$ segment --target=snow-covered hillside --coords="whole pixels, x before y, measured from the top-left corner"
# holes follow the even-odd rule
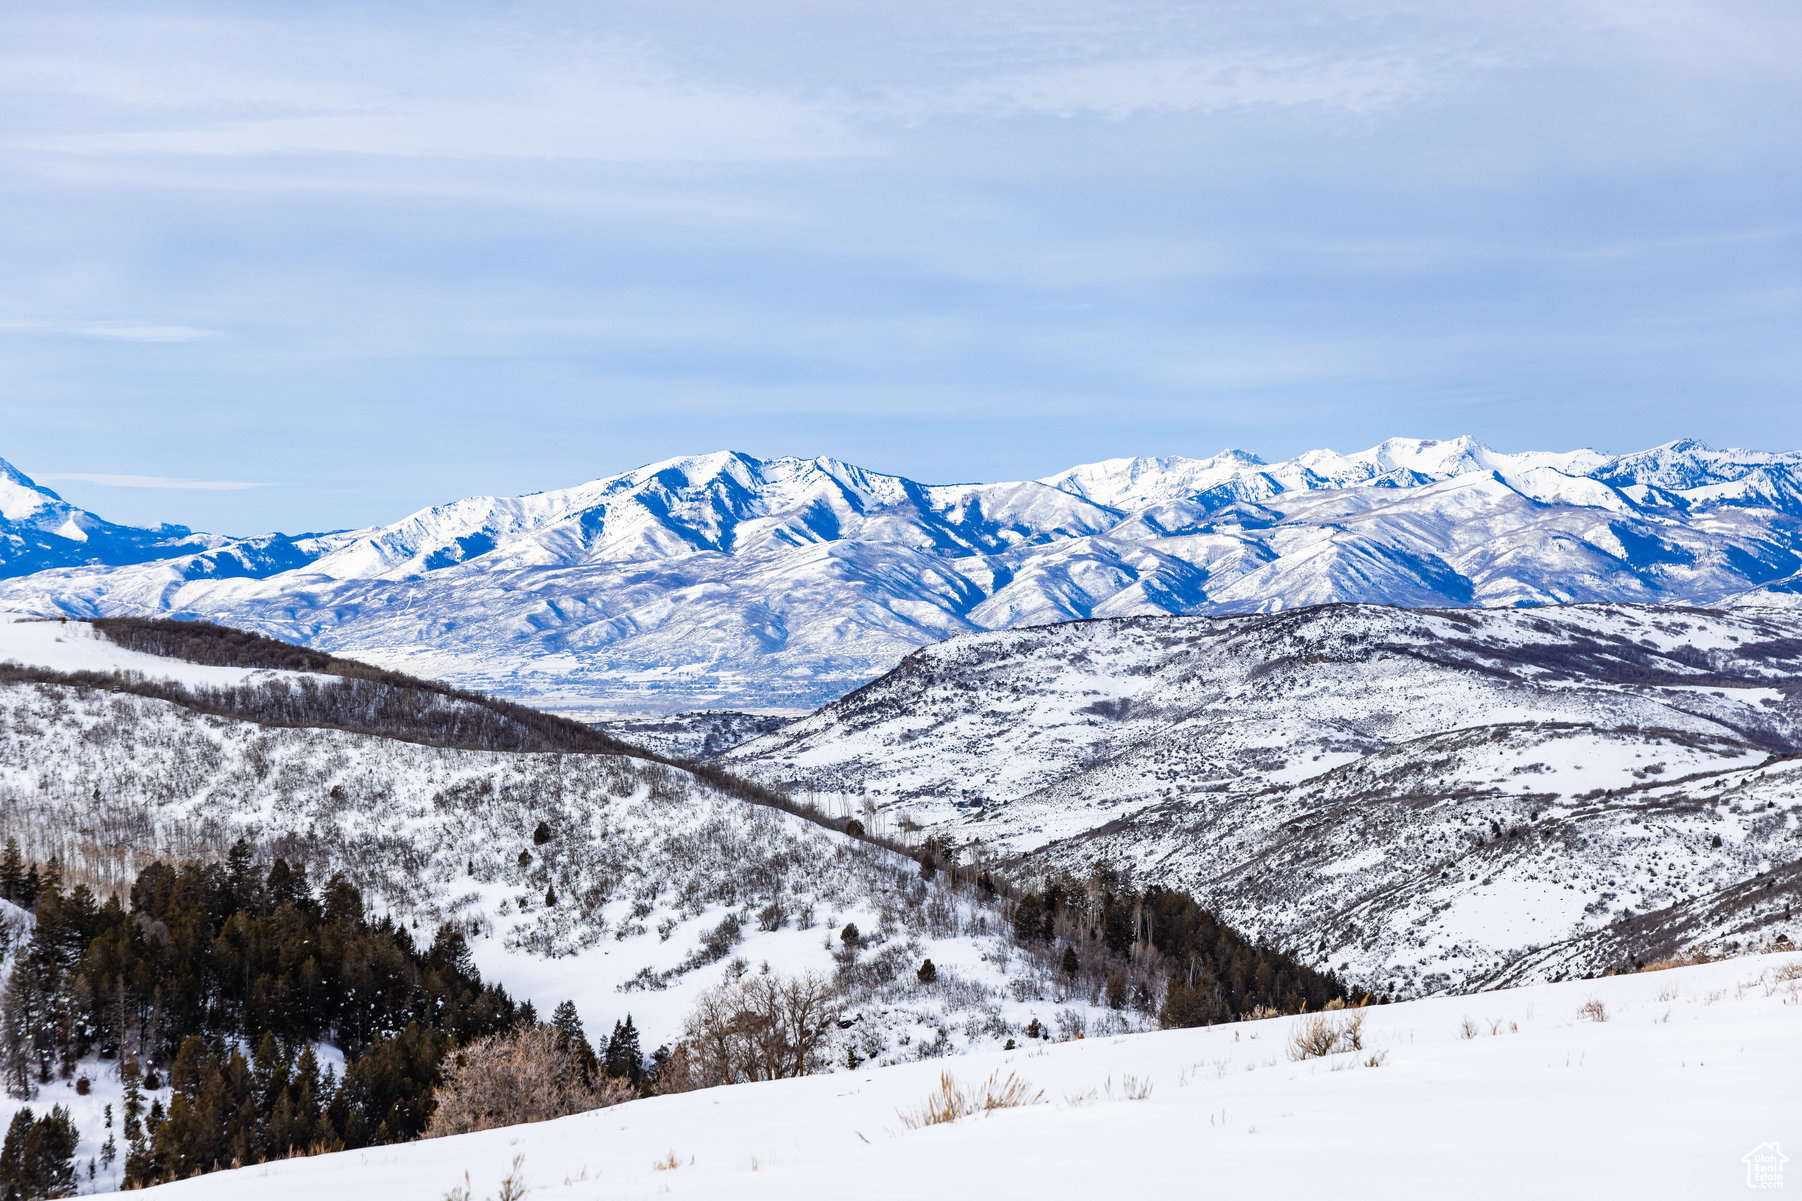
[[[1032,1051],[985,1052],[948,1064],[918,1064],[653,1098],[551,1122],[218,1173],[151,1191],[177,1199],[436,1201],[446,1196],[492,1197],[509,1175],[539,1201],[603,1198],[916,1198],[950,1191],[1003,1199],[1122,1194],[1299,1197],[1692,1199],[1744,1195],[1749,1156],[1761,1150],[1781,1179],[1783,1147],[1802,1148],[1802,1115],[1793,1094],[1802,1066],[1802,955],[1764,955],[1674,970],[1399,1004],[1365,1011],[1359,1049],[1296,1062],[1286,1051],[1302,1017],[1060,1043]],[[921,1108],[946,1070],[965,1088],[1017,1079],[1033,1103],[912,1130],[904,1119]]]
[[[727,753],[735,769],[866,807],[875,815],[1083,871],[1098,857],[1133,867],[1140,878],[1184,885],[1236,924],[1360,981],[1404,995],[1464,986],[1530,961],[1534,976],[1599,969],[1709,939],[1748,941],[1785,929],[1802,942],[1802,893],[1795,869],[1802,843],[1802,614],[1754,607],[1727,612],[1614,606],[1432,611],[1339,606],[1230,618],[1130,618],[966,636],[913,654],[891,673],[813,715]]]
[[[461,750],[326,729],[276,728],[207,715],[168,701],[86,688],[29,683],[0,686],[0,837],[17,836],[30,859],[60,858],[73,877],[104,887],[124,883],[152,856],[219,858],[237,838],[305,865],[315,881],[341,871],[378,907],[429,933],[445,921],[467,930],[481,971],[545,1010],[570,997],[596,1029],[630,1013],[652,1043],[676,1037],[693,996],[730,970],[856,970],[868,1019],[843,1037],[865,1058],[908,1058],[1004,1041],[1033,1019],[1125,1027],[1149,1016],[1114,1012],[1010,944],[999,909],[965,890],[921,879],[913,861],[802,818],[723,794],[684,771],[625,755],[524,753]],[[67,672],[109,655],[132,660],[79,623],[35,625],[36,661]],[[913,973],[930,956],[939,970],[937,983],[923,987]],[[851,922],[863,932],[849,959],[838,932]],[[0,626],[0,646],[24,644],[15,627]],[[211,670],[141,655],[174,671]],[[542,822],[553,836],[541,845],[533,836]],[[292,674],[262,671],[251,682]]]
[[[576,487],[515,498],[476,497],[422,511],[390,526],[293,539],[210,540],[195,548],[166,546],[157,561],[121,567],[70,542],[48,560],[23,551],[0,554],[0,602],[42,614],[191,614],[588,716],[708,707],[811,708],[881,673],[913,648],[961,633],[1099,616],[1260,611],[1335,601],[1503,606],[1590,600],[1795,604],[1802,561],[1802,455],[1713,450],[1689,441],[1617,458],[1592,452],[1499,454],[1472,442],[1395,439],[1354,455],[1316,451],[1273,465],[1236,450],[1207,459],[1115,459],[1016,484],[925,485],[825,458],[761,460],[730,452],[670,460]]]
[[[91,672],[124,673],[200,688],[240,686],[266,679],[308,677],[323,683],[330,678],[307,673],[275,672],[250,668],[207,665],[128,649],[101,635],[91,624],[80,621],[35,618],[28,615],[0,611],[0,661],[65,673]]]

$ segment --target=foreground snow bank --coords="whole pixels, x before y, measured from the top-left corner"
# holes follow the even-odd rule
[[[1122,1187],[1218,1196],[1707,1197],[1739,1194],[1746,1186],[1742,1156],[1768,1142],[1802,1149],[1802,1113],[1793,1090],[1802,1073],[1802,953],[1753,957],[1669,971],[1408,1002],[1366,1012],[1361,1050],[1295,1063],[1285,1052],[1297,1018],[1086,1041],[654,1099],[544,1124],[224,1172],[154,1190],[183,1198],[439,1199],[468,1176],[475,1199],[493,1195],[516,1159],[533,1198],[913,1198],[945,1191],[990,1198],[1115,1195]],[[1040,1104],[913,1130],[899,1116],[917,1109],[947,1070],[967,1084],[1012,1073],[1043,1093]]]

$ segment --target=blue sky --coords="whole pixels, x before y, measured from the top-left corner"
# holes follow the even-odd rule
[[[232,533],[368,524],[464,494],[558,487],[672,455],[728,447],[760,454],[828,454],[931,481],[1020,478],[1112,455],[1359,448],[1391,435],[1475,435],[1500,448],[1640,448],[1680,436],[1785,450],[1802,440],[1802,6],[1771,3],[1567,0],[1557,3],[870,3],[298,4],[36,5],[16,0],[0,10],[0,456],[113,520],[175,520]]]

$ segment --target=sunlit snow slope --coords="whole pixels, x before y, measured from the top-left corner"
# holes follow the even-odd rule
[[[41,613],[194,615],[577,713],[659,712],[701,707],[811,708],[883,672],[911,649],[960,633],[1098,616],[1259,611],[1336,601],[1503,606],[1591,600],[1795,604],[1802,556],[1802,455],[1715,450],[1687,441],[1636,454],[1493,452],[1474,442],[1395,439],[1354,455],[1319,450],[1273,465],[1236,450],[1207,459],[1121,459],[1082,466],[1039,481],[931,486],[825,458],[764,460],[727,452],[671,460],[579,486],[513,498],[476,497],[421,511],[393,525],[319,536],[155,541],[128,566],[88,529],[97,522],[6,467],[0,603]]]
[[[950,1193],[1008,1201],[1070,1196],[1378,1197],[1402,1200],[1624,1197],[1689,1201],[1746,1195],[1746,1157],[1759,1148],[1802,1148],[1802,1113],[1793,1091],[1802,1069],[1802,955],[1762,955],[1690,968],[1393,1005],[1367,1011],[1360,1050],[1296,1063],[1284,1051],[1296,1017],[1056,1044],[1040,1049],[659,1097],[541,1124],[221,1172],[149,1191],[173,1199],[437,1201],[467,1183],[473,1198],[493,1197],[509,1173],[538,1201],[653,1198],[901,1201]],[[966,1086],[1015,1075],[1039,1103],[914,1130],[901,1117],[917,1110],[947,1069]],[[1600,1023],[1578,1012],[1600,1001]]]

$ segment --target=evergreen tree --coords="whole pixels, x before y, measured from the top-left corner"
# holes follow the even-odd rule
[[[1061,962],[1061,969],[1066,976],[1073,978],[1077,975],[1080,966],[1077,954],[1073,945],[1066,945]]]
[[[608,1042],[602,1061],[603,1069],[606,1075],[628,1081],[635,1086],[641,1084],[644,1078],[643,1059],[638,1032],[629,1013],[623,1022],[617,1022]]]
[[[35,1120],[30,1107],[23,1107],[14,1115],[0,1150],[0,1195],[8,1201],[22,1201],[26,1199],[71,1197],[76,1195],[78,1180],[74,1157],[79,1141],[79,1135],[66,1108],[58,1104],[41,1119]]]
[[[13,1115],[0,1150],[0,1198],[4,1201],[18,1201],[28,1195],[23,1188],[25,1142],[35,1122],[35,1116],[29,1107],[22,1107]]]
[[[1022,897],[1015,908],[1013,927],[1016,940],[1024,945],[1049,938],[1051,916],[1047,911],[1043,897],[1035,892]]]
[[[564,1043],[580,1063],[584,1078],[591,1080],[600,1068],[600,1062],[586,1037],[584,1028],[573,1002],[566,999],[558,1005],[552,1015],[551,1024],[557,1028]]]
[[[46,892],[60,892],[62,881],[62,874],[59,857],[53,854],[45,865],[43,873],[38,884],[37,891],[40,895]]]
[[[60,1104],[32,1126],[24,1142],[21,1184],[29,1182],[23,1193],[28,1197],[63,1198],[76,1196],[78,1184],[74,1157],[79,1141],[79,1135],[68,1110]]]
[[[18,1100],[31,1100],[35,1094],[29,1039],[30,1014],[23,1002],[23,991],[30,986],[21,973],[22,964],[16,963],[0,1000],[0,1084],[8,1096]]]
[[[114,1120],[112,1104],[108,1103],[104,1109],[104,1127],[107,1132],[106,1140],[102,1146],[100,1154],[100,1165],[109,1171],[117,1157],[117,1147],[114,1131]]]
[[[25,881],[25,866],[20,848],[16,837],[8,837],[3,854],[0,854],[0,897],[15,904],[22,904]]]
[[[121,1077],[123,1085],[123,1131],[128,1143],[134,1145],[142,1139],[141,1121],[144,1113],[145,1103],[141,1083],[140,1069],[135,1057],[127,1057],[121,1067]]]
[[[316,897],[301,870],[279,860],[261,873],[243,842],[224,863],[146,867],[131,889],[129,909],[116,898],[101,906],[83,884],[64,894],[54,867],[40,876],[33,937],[14,957],[13,976],[0,1000],[0,1078],[23,1090],[94,1053],[118,1055],[124,1094],[119,1139],[107,1130],[106,1166],[124,1158],[123,1184],[136,1186],[315,1148],[330,1149],[415,1138],[425,1129],[446,1049],[535,1020],[531,1010],[481,980],[461,931],[446,924],[423,953],[408,929],[387,919],[371,920],[354,885],[335,876]],[[342,1078],[321,1071],[311,1045],[329,1036],[350,1063]],[[169,1064],[172,1099],[145,1104],[159,1082],[142,1073],[140,1055]],[[38,1138],[54,1143],[54,1125]]]

